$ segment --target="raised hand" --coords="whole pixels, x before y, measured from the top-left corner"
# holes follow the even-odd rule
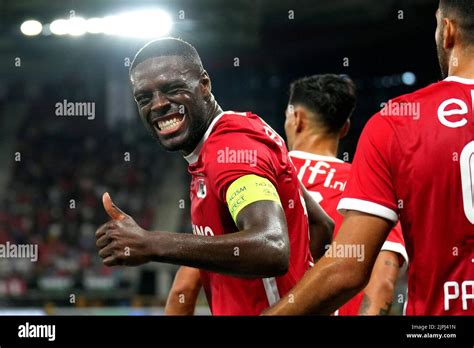
[[[96,245],[99,250],[99,256],[103,259],[103,263],[108,266],[122,265],[135,266],[143,264],[150,261],[148,238],[149,232],[141,228],[132,218],[117,207],[112,201],[108,193],[104,193],[102,198],[104,207],[111,220],[99,227],[96,232]]]

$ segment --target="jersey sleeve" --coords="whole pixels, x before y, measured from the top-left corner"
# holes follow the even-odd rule
[[[402,274],[406,271],[409,261],[402,232],[401,225],[399,221],[395,226],[390,232],[388,236],[381,249],[381,251],[390,251],[398,254],[400,262],[401,270],[400,274]]]
[[[244,133],[233,132],[221,135],[213,139],[207,144],[206,157],[207,175],[217,195],[221,201],[227,204],[226,194],[229,187],[235,180],[248,175],[254,175],[269,180],[274,187],[278,188],[277,179],[278,166],[273,152],[274,150],[264,142],[257,138],[252,137]]]
[[[395,160],[397,145],[397,141],[393,130],[388,121],[377,113],[368,123],[363,131],[358,144],[349,179],[345,190],[338,206],[338,210],[343,213],[347,210],[353,210],[375,215],[393,221],[394,223],[398,221],[398,206],[395,191],[393,185],[393,164]]]

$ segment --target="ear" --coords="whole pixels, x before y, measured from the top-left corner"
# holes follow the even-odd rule
[[[445,49],[452,49],[454,46],[457,33],[457,28],[455,23],[451,20],[447,18],[443,18],[444,24],[444,40],[443,45]]]
[[[343,139],[348,133],[350,129],[351,123],[350,119],[348,119],[341,130],[339,134],[339,139]]]
[[[205,100],[209,100],[211,96],[212,86],[210,78],[207,72],[205,70],[201,73],[200,82],[201,91],[203,95]]]
[[[304,127],[307,117],[306,111],[302,107],[298,106],[294,108],[294,121],[295,131],[296,133],[300,133],[303,131]]]

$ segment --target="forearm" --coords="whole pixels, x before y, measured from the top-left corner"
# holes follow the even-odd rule
[[[368,283],[370,275],[380,249],[391,227],[391,223],[381,218],[357,212],[348,212],[336,239],[337,243],[333,243],[328,254],[315,264],[289,293],[265,314],[284,315],[331,314],[355,295]],[[336,248],[343,250],[353,249],[356,245],[362,248],[362,258],[358,257],[352,253],[339,256]]]
[[[287,272],[289,260],[288,248],[277,232],[250,229],[230,234],[212,237],[185,234],[161,232],[150,232],[147,243],[150,248],[150,257],[152,261],[177,264],[202,269],[213,272],[242,277],[255,278],[269,277],[281,275]]]
[[[283,298],[279,302],[264,313],[266,315],[327,315],[331,314],[359,292],[365,284],[358,281],[354,274],[342,270],[352,268],[350,266],[331,263],[328,258],[324,257],[317,264],[317,270],[313,269],[309,270],[294,288]],[[324,287],[320,286],[324,283]]]
[[[165,315],[173,315],[190,316],[194,314],[196,304],[200,289],[201,289],[200,273],[198,269],[190,268],[191,267],[181,266],[177,273],[168,297],[165,309]]]
[[[329,216],[311,196],[305,187],[301,183],[301,187],[307,210],[309,223],[310,243],[311,254],[315,260],[317,260],[322,257],[327,249],[326,246],[332,243],[334,228],[335,225],[333,220]]]
[[[330,224],[326,224],[322,223],[323,224],[312,224],[309,226],[310,230],[310,247],[311,253],[315,262],[321,258],[325,253],[327,249],[332,243],[332,227]]]
[[[172,290],[169,294],[164,311],[165,315],[176,316],[190,316],[194,315],[197,299],[199,291],[193,292],[183,292]]]
[[[390,311],[392,304],[394,291],[394,287],[383,286],[378,289],[378,290],[373,288],[369,289],[364,289],[364,293],[360,309],[359,310],[359,315],[366,315],[370,316],[381,315],[387,315]]]
[[[387,315],[390,311],[392,305],[396,281],[399,271],[398,256],[394,252],[388,251],[382,251],[379,255],[376,262],[368,285],[364,290],[364,294],[361,306],[359,310],[359,315]]]

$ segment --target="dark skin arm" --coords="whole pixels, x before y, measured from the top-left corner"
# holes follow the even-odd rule
[[[308,213],[310,240],[310,247],[311,253],[315,261],[321,258],[327,250],[325,245],[330,245],[332,242],[334,227],[334,222],[308,192],[306,188],[300,183]]]
[[[198,295],[201,288],[200,272],[199,269],[183,266],[181,266],[176,274],[172,287],[169,294],[165,308],[165,315],[173,315],[190,316],[194,314],[196,304]]]
[[[348,258],[323,256],[320,261],[316,263],[315,267],[308,271],[295,287],[275,305],[263,313],[267,315],[330,315],[360,291],[368,283],[373,266],[381,248],[390,230],[393,226],[392,222],[375,216],[354,211],[348,212],[336,238],[336,244],[364,245],[364,261],[359,261],[355,258]]]
[[[165,310],[165,314],[170,315],[193,315],[198,294],[201,287],[200,277],[200,273],[198,269],[182,266],[177,273],[169,295]],[[319,259],[325,253],[325,245],[332,243],[332,236],[334,225],[332,221],[329,217],[321,208],[302,185],[303,193],[308,212],[310,223],[311,251],[314,259]],[[178,301],[184,298],[184,301]]]
[[[399,263],[398,256],[395,252],[389,251],[381,251],[378,256],[371,275],[369,283],[364,290],[364,294],[361,306],[359,310],[359,315],[387,315],[390,311],[393,299],[395,288],[395,286],[399,271]]]
[[[120,216],[120,220],[114,219],[101,226],[96,233],[96,244],[99,250],[99,254],[106,266],[125,265],[131,266],[140,265],[149,261],[162,262],[183,265],[223,274],[249,278],[262,278],[282,275],[287,272],[289,265],[289,241],[285,215],[282,206],[272,201],[259,201],[249,205],[240,211],[236,219],[236,224],[240,232],[212,237],[166,232],[150,232],[143,229],[129,216],[124,213],[110,202],[110,207],[104,206],[111,217]]]

